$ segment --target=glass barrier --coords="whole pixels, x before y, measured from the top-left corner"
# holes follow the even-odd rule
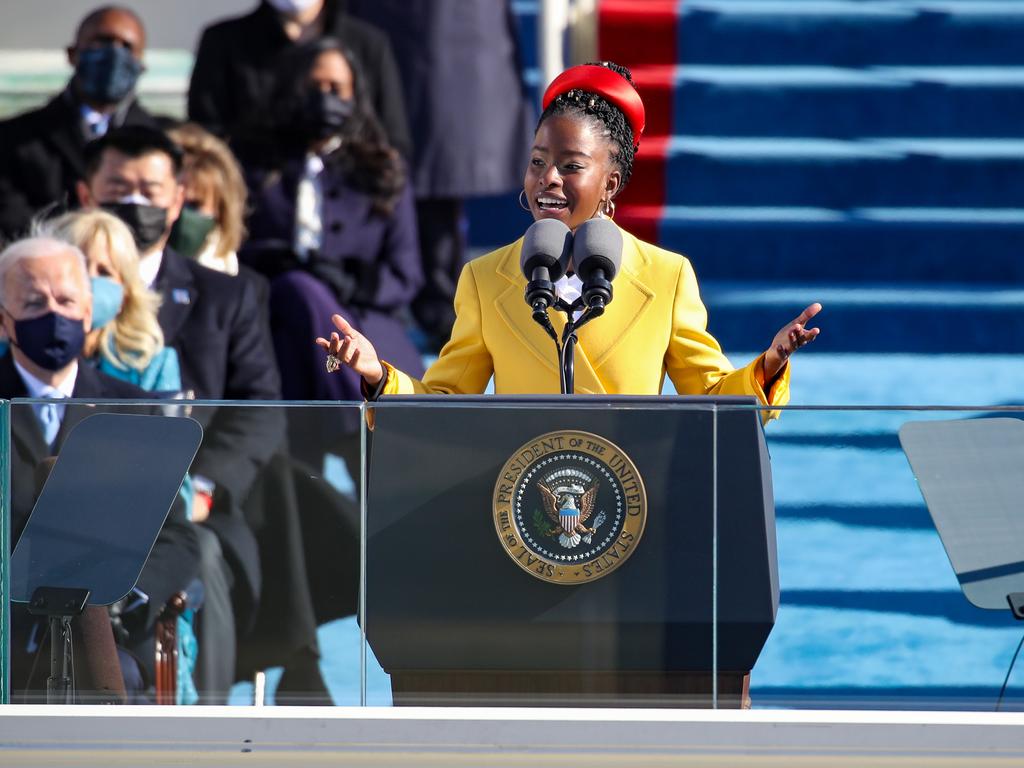
[[[10,415],[10,402],[0,399],[0,704],[8,703],[11,699],[10,693],[8,653],[10,630],[10,618],[9,603],[10,597],[9,574],[9,553],[12,548],[9,519],[10,497],[10,473],[9,469],[10,441],[9,421]]]
[[[753,707],[979,710],[1021,709],[1021,670],[1014,668],[1024,626],[1016,622],[1006,595],[1024,590],[1024,522],[1020,506],[1024,460],[1024,408],[892,408],[790,408],[766,428],[772,471],[778,550],[778,574],[781,598],[775,623],[749,675],[750,697]],[[720,558],[719,591],[733,576]]]
[[[11,620],[3,632],[4,701],[56,701],[64,677],[73,678],[76,700],[178,703],[392,705],[414,704],[969,709],[1020,709],[1020,671],[1010,669],[1022,632],[1005,597],[1019,593],[1024,529],[1015,482],[1023,456],[1015,442],[1023,408],[788,408],[761,430],[762,409],[709,398],[572,399],[418,398],[372,404],[68,403],[52,450],[46,446],[42,400],[2,403],[4,484],[11,531],[0,589]],[[64,621],[85,588],[100,602]],[[146,529],[160,534],[151,553],[146,551]]]
[[[74,679],[74,700],[83,702],[192,703],[358,704],[365,701],[359,672],[362,640],[356,618],[359,588],[359,525],[360,405],[301,405],[179,402],[97,403],[16,400],[10,403],[10,525],[15,550],[10,561],[10,633],[4,633],[10,702],[65,701],[69,679]],[[48,408],[58,408],[56,435],[47,440]],[[50,650],[58,652],[57,666],[51,665]],[[91,603],[79,613],[74,603]]]
[[[670,706],[701,705],[712,695],[715,465],[712,452],[716,423],[713,399],[618,398],[458,397],[387,398],[372,406],[366,518],[365,601],[362,625],[377,659],[390,676],[390,694],[395,705]],[[747,458],[757,459],[758,413],[746,413]]]

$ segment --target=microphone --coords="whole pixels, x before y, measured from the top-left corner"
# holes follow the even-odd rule
[[[552,219],[541,219],[532,224],[526,232],[523,241],[521,253],[521,269],[528,282],[525,293],[525,300],[532,307],[535,317],[542,315],[546,316],[546,311],[556,300],[554,282],[563,276],[568,266],[572,253],[573,236],[570,229],[562,222]]]
[[[572,256],[576,271],[583,284],[582,296],[586,306],[595,315],[602,313],[605,307],[613,298],[612,282],[621,265],[623,243],[621,231],[611,220],[595,218],[583,222],[576,230],[572,247]]]

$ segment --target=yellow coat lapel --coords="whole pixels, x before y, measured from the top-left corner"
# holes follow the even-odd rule
[[[653,301],[655,291],[644,282],[642,274],[648,260],[630,234],[623,232],[623,261],[619,276],[614,281],[614,298],[604,314],[579,330],[579,342],[575,354],[575,390],[580,393],[603,394],[608,391],[600,378],[599,369],[623,340],[626,334],[641,318]],[[505,284],[495,299],[496,308],[511,334],[531,351],[537,361],[548,370],[557,372],[557,360],[553,342],[543,329],[533,321],[524,302],[526,281],[520,270],[521,239],[507,247],[506,252],[498,261],[497,272]],[[551,311],[549,315],[560,339],[565,325],[565,317],[561,312]]]
[[[522,239],[507,247],[505,255],[499,260],[496,271],[504,283],[495,298],[495,305],[498,313],[506,325],[511,335],[530,350],[538,362],[555,373],[558,367],[553,342],[544,330],[532,320],[529,308],[525,305],[525,295],[526,281],[519,267]],[[565,322],[556,318],[552,318],[559,336]]]
[[[651,304],[655,294],[653,288],[647,285],[642,278],[643,268],[647,263],[647,257],[637,248],[635,239],[623,231],[623,260],[619,275],[613,282],[613,299],[602,316],[592,321],[579,332],[580,344],[594,367],[599,369],[624,339],[629,330],[638,323]]]

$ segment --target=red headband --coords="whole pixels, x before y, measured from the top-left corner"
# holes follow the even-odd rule
[[[573,89],[577,89],[602,96],[622,111],[633,132],[634,143],[638,143],[645,126],[645,111],[643,103],[636,89],[621,75],[607,67],[596,65],[579,65],[566,70],[555,78],[545,91],[542,102],[542,108],[546,109],[555,98]]]

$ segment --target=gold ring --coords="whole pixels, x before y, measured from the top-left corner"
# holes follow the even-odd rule
[[[342,364],[340,359],[332,353],[327,356],[325,364],[326,371],[329,373],[333,373],[340,370]]]

